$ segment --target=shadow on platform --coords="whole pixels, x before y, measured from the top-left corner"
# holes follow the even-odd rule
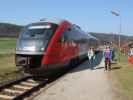
[[[111,70],[114,70],[121,69],[121,66],[117,66],[119,67],[112,67]]]
[[[94,68],[97,69],[103,69],[105,67],[96,67],[98,68]]]
[[[82,63],[76,68],[71,71],[70,72],[70,73],[82,71],[87,69],[91,69],[92,70],[104,68],[104,66],[102,67],[96,67],[101,63],[102,59],[102,53],[100,53],[96,55],[94,60],[92,62],[91,60],[91,64],[88,59]]]

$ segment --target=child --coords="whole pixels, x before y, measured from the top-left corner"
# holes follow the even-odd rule
[[[94,52],[93,48],[90,48],[88,51],[89,64],[92,64],[92,62],[94,58]]]

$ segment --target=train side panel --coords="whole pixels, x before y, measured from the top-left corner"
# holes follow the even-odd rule
[[[44,56],[42,60],[42,65],[50,64],[61,63],[62,59],[61,61],[62,57],[60,56],[62,56],[63,48],[62,49],[62,44],[60,43],[58,43],[57,39],[59,38],[61,33],[63,32],[66,27],[70,25],[70,23],[69,23],[65,21],[61,23],[61,24],[56,31],[51,39],[45,52]]]

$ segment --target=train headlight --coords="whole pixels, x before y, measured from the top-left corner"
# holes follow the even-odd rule
[[[17,50],[18,50],[17,46],[16,49]]]
[[[22,50],[22,48],[18,47],[17,46],[16,50]]]
[[[40,50],[40,51],[44,51],[44,47],[43,46]]]

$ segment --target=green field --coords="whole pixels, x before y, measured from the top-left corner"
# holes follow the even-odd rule
[[[0,48],[3,49],[11,49],[15,48],[16,42],[16,38],[0,38]]]
[[[118,60],[118,63],[113,65],[113,69],[110,73],[109,76],[111,77],[114,89],[113,87],[113,91],[114,90],[117,95],[118,93],[119,98],[121,98],[121,100],[133,100],[133,64],[130,64],[127,59],[127,56],[126,55],[122,55],[121,53],[120,58],[120,63]]]
[[[0,82],[2,82],[4,80],[8,80],[12,78],[17,77],[15,76],[19,73],[15,65],[15,60],[14,56],[16,43],[16,38],[0,38]]]

